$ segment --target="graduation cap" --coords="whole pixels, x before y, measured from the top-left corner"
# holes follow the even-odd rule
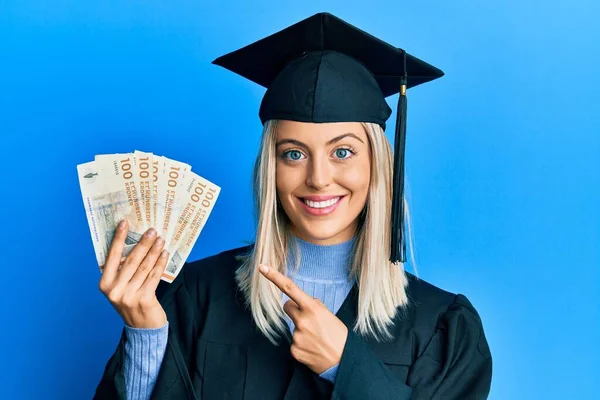
[[[270,119],[280,119],[315,123],[338,122],[370,122],[379,124],[384,130],[391,111],[384,98],[399,93],[398,110],[395,130],[391,246],[391,262],[404,262],[406,252],[403,197],[404,189],[404,157],[406,126],[406,89],[422,84],[443,76],[443,71],[371,35],[328,13],[319,13],[256,42],[216,59],[212,62],[267,88],[260,107],[259,115],[263,124]]]

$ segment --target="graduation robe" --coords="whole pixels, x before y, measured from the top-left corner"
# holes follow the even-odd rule
[[[358,288],[355,284],[336,315],[348,328],[348,335],[334,384],[325,380],[290,355],[288,338],[282,337],[277,347],[268,341],[256,327],[234,279],[234,272],[240,264],[234,257],[248,251],[248,247],[228,251],[186,265],[173,283],[160,282],[156,295],[165,310],[169,321],[168,343],[151,399],[242,400],[297,400],[330,399],[334,400],[447,399],[487,399],[491,382],[492,360],[479,315],[466,297],[444,291],[408,273],[410,305],[395,318],[392,341],[380,342],[355,334],[351,328],[357,316]],[[126,339],[124,329],[117,349],[108,362],[93,399],[126,399],[124,372],[124,344]]]

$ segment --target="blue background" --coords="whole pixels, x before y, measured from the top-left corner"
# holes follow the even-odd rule
[[[121,333],[122,321],[97,288],[99,277],[76,175],[76,165],[93,159],[95,154],[146,150],[187,162],[199,173],[223,188],[220,199],[189,260],[197,259],[251,241],[253,229],[250,177],[261,128],[256,112],[264,90],[210,63],[215,58],[322,10],[331,12],[445,70],[445,78],[409,91],[407,162],[419,276],[450,291],[466,293],[481,314],[495,360],[491,399],[582,399],[597,396],[600,373],[600,165],[600,109],[599,2],[593,0],[505,1],[218,1],[5,1],[0,1],[0,28],[1,270],[5,276],[0,293],[1,325],[0,397],[8,399],[90,398]],[[396,96],[388,99],[394,109]]]

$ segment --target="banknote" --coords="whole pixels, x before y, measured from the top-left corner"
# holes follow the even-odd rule
[[[202,229],[212,210],[220,192],[220,187],[214,184],[192,172],[187,172],[182,187],[184,190],[181,197],[182,210],[174,224],[174,233],[169,243],[169,247],[171,255],[163,275],[163,279],[172,282],[179,273],[191,251]]]
[[[133,156],[137,171],[137,181],[140,194],[142,217],[144,224],[144,231],[154,226],[153,216],[154,210],[154,203],[153,199],[154,195],[153,168],[153,154],[135,150]]]
[[[164,202],[158,198],[162,199],[164,195],[161,190],[160,184],[162,175],[164,174],[165,168],[165,157],[153,155],[152,166],[153,184],[152,213],[152,222],[151,226],[162,232],[162,222],[164,219]],[[160,224],[156,223],[161,220]]]
[[[112,225],[112,217],[103,206],[108,203],[104,197],[106,191],[105,186],[104,171],[100,170],[99,162],[91,161],[77,166],[80,188],[83,199],[86,215],[92,239],[94,249],[98,265],[101,266],[106,262],[108,246],[106,242],[106,232]]]
[[[164,238],[166,245],[166,249],[172,254],[173,249],[169,245],[175,228],[175,221],[182,211],[183,201],[181,201],[184,191],[181,184],[184,180],[186,173],[191,170],[191,166],[181,162],[165,158],[165,171],[159,178],[159,204],[156,206],[164,209],[164,217],[156,223],[160,224],[159,235]]]
[[[138,169],[132,153],[99,155],[95,158],[104,173],[103,177],[104,193],[102,193],[102,208],[110,222],[106,222],[108,230],[104,232],[107,251],[112,241],[115,229],[121,220],[126,219],[129,224],[129,231],[125,243],[123,257],[127,256],[139,241],[146,230],[143,215]]]
[[[149,227],[154,227],[165,240],[165,248],[170,254],[166,270],[161,279],[171,283],[182,269],[212,210],[220,192],[220,187],[192,172],[191,165],[148,152],[136,150],[132,153],[104,154],[95,156],[95,160],[77,166],[80,188],[98,265],[103,269],[117,226],[121,220],[126,219],[129,223],[129,228],[122,257],[126,257],[141,239],[142,235]]]

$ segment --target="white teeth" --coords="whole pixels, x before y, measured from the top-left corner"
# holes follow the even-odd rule
[[[303,200],[309,207],[314,208],[324,208],[329,207],[337,203],[340,199],[340,197],[336,197],[338,198],[333,198],[326,201],[318,202],[316,202],[304,199]]]

